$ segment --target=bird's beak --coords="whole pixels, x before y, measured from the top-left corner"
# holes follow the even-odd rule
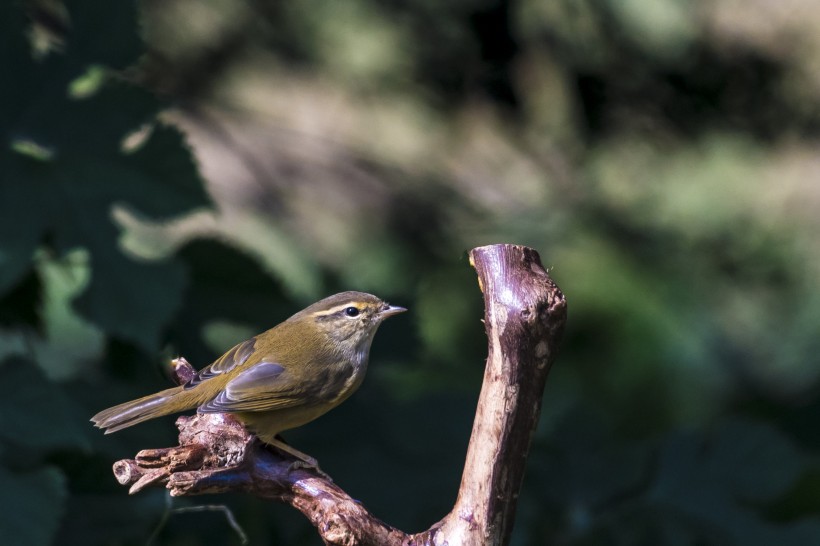
[[[396,306],[392,306],[388,304],[384,304],[383,308],[379,313],[379,317],[383,319],[387,318],[394,315],[407,311],[407,309],[402,307]]]

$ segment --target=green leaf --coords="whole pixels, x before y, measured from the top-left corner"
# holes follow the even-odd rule
[[[785,438],[763,425],[739,422],[730,422],[717,430],[713,442],[704,442],[693,434],[674,434],[669,437],[660,451],[657,478],[646,498],[648,511],[652,514],[651,524],[663,528],[679,525],[681,521],[700,538],[687,544],[715,543],[741,546],[798,545],[820,543],[820,520],[806,520],[780,524],[768,521],[744,500],[769,501],[792,485],[805,468],[801,459]]]
[[[0,118],[5,122],[0,127],[0,139],[7,139],[8,121],[13,113],[21,111],[23,105],[30,97],[32,70],[33,61],[29,44],[25,36],[25,32],[27,21],[20,7],[18,2],[0,2],[0,67],[4,76],[4,84],[0,86]]]
[[[136,0],[130,0],[111,2],[104,0],[76,0],[67,2],[71,20],[71,26],[69,38],[69,53],[78,58],[89,59],[116,69],[123,69],[135,62],[142,51],[142,42],[139,33],[139,24]]]
[[[165,490],[147,490],[138,495],[129,496],[119,489],[113,494],[74,494],[67,508],[57,543],[61,545],[108,546],[115,544],[149,544],[148,540],[172,507],[169,498]],[[155,540],[154,544],[161,544],[165,542]],[[113,482],[113,477],[107,477]],[[188,531],[192,532],[189,526]]]
[[[603,420],[592,412],[573,410],[564,416],[550,435],[550,450],[536,444],[536,451],[547,463],[533,467],[534,483],[540,484],[540,490],[535,493],[549,502],[575,512],[594,511],[597,507],[636,489],[645,479],[649,462],[649,450],[641,445],[620,444],[615,441],[613,432]]]
[[[25,327],[37,332],[41,332],[43,328],[43,321],[39,310],[42,300],[43,288],[41,279],[35,272],[31,271],[9,291],[0,296],[0,327],[12,328]]]
[[[11,357],[0,363],[0,374],[3,378],[3,383],[8,386],[0,400],[0,413],[3,417],[3,422],[0,428],[0,441],[10,445],[44,451],[67,448],[85,449],[88,444],[86,438],[88,432],[86,418],[66,395],[60,385],[49,380],[33,362],[17,357]]]
[[[177,129],[162,126],[154,129],[140,148],[127,152],[122,145],[127,135],[154,121],[160,102],[145,90],[111,79],[80,99],[71,97],[70,85],[92,65],[102,72],[102,66],[121,68],[134,60],[139,51],[133,2],[113,7],[103,1],[73,3],[70,10],[72,24],[64,54],[51,54],[42,62],[35,62],[18,38],[6,38],[15,53],[0,55],[0,70],[8,74],[10,66],[19,68],[20,79],[14,83],[24,101],[8,96],[8,103],[0,103],[0,118],[9,120],[7,133],[0,134],[0,169],[4,173],[0,189],[0,295],[9,290],[30,270],[32,253],[44,242],[48,241],[61,253],[84,247],[92,256],[92,282],[75,303],[84,316],[103,330],[152,351],[157,349],[162,331],[179,306],[185,284],[184,271],[177,262],[150,263],[129,258],[118,249],[118,231],[110,218],[113,205],[131,206],[156,219],[168,218],[210,204],[191,155]],[[13,36],[23,36],[23,19],[17,16],[4,23]]]
[[[47,467],[33,472],[17,473],[0,466],[0,536],[5,544],[13,544],[17,546],[38,546],[52,544],[64,510],[64,505],[67,494],[65,480],[60,471],[55,468]]]
[[[84,72],[69,72],[56,77],[38,89],[34,89],[23,113],[14,117],[13,134],[20,138],[29,139],[53,152],[56,159],[89,161],[94,173],[98,162],[109,162],[120,165],[124,170],[133,169],[133,164],[122,151],[122,143],[127,135],[147,123],[152,123],[161,106],[157,98],[146,90],[109,77],[93,95],[80,99],[70,97],[71,84]],[[112,184],[110,189],[114,195],[121,184]]]
[[[11,172],[20,180],[28,179],[28,183],[7,184],[0,191],[7,199],[0,203],[0,222],[9,228],[0,232],[0,248],[13,248],[11,268],[16,272],[5,281],[9,284],[30,266],[31,254],[39,242],[50,236],[55,247],[62,253],[81,247],[91,252],[92,278],[87,289],[76,301],[76,307],[87,319],[105,331],[134,342],[149,351],[155,350],[159,342],[160,333],[178,307],[185,284],[184,272],[180,265],[170,262],[151,263],[132,259],[118,249],[118,231],[110,217],[110,209],[119,196],[150,191],[135,184],[112,182],[119,175],[128,173],[128,165],[102,159],[97,166],[102,167],[100,172],[94,172],[94,162],[89,158],[71,156],[46,165],[21,156],[7,157],[8,164],[17,168]],[[173,207],[179,208],[184,199],[179,192],[171,192]],[[187,204],[200,203],[201,194],[189,200]],[[15,243],[17,237],[26,244]]]
[[[83,292],[90,282],[91,268],[88,253],[81,248],[58,259],[45,253],[38,253],[36,261],[36,273],[42,284],[42,301],[37,305],[42,323],[42,335],[28,341],[29,351],[37,356],[37,363],[47,376],[55,380],[64,380],[83,377],[87,373],[89,363],[99,359],[103,353],[104,335],[100,330],[78,315],[72,304],[78,294]]]
[[[197,367],[207,364],[216,354],[206,350],[202,337],[206,325],[215,320],[228,321],[238,324],[251,325],[256,334],[286,319],[293,310],[293,306],[287,304],[280,288],[272,278],[261,269],[258,262],[241,252],[217,241],[195,239],[178,251],[178,257],[187,267],[190,278],[190,285],[178,317],[173,322],[173,337],[178,345],[177,349]]]
[[[180,131],[174,127],[163,125],[154,127],[146,142],[128,157],[128,172],[118,173],[121,188],[116,198],[136,207],[139,211],[155,219],[169,218],[189,211],[195,208],[210,206],[211,202],[200,177],[193,155]]]
[[[22,167],[28,166],[35,171],[41,171],[32,161],[25,161],[21,158],[0,152],[0,172],[5,173],[0,183],[0,295],[11,289],[32,267],[31,259],[35,249],[40,242],[49,223],[49,215],[39,212],[39,189],[35,184],[27,182],[29,170]]]
[[[156,262],[141,262],[129,259],[115,249],[97,248],[92,247],[92,277],[89,287],[75,302],[75,309],[106,332],[137,343],[149,352],[159,346],[161,333],[181,304],[185,284],[185,272],[181,264],[172,261]]]
[[[715,433],[715,441],[711,448],[710,462],[714,473],[735,497],[742,501],[759,502],[773,501],[788,490],[796,481],[806,467],[806,461],[802,455],[783,434],[770,425],[737,420],[733,420],[722,425]]]

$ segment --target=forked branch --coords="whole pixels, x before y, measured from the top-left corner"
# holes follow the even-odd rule
[[[542,395],[548,371],[555,357],[566,319],[566,304],[564,296],[546,272],[536,251],[516,245],[494,245],[472,249],[469,259],[476,270],[485,301],[485,326],[489,343],[488,358],[458,498],[452,511],[426,531],[410,535],[381,522],[328,478],[311,469],[299,468],[290,460],[268,450],[229,415],[213,414],[179,418],[179,447],[143,450],[132,460],[117,461],[114,466],[115,477],[133,493],[148,486],[163,485],[175,496],[240,491],[290,504],[309,519],[327,544],[351,546],[364,545],[470,545],[503,545],[508,544],[530,444],[540,414]],[[181,359],[177,364],[177,376],[184,379],[191,367]]]

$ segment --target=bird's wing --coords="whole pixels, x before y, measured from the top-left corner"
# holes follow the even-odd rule
[[[213,377],[227,372],[246,362],[253,352],[255,347],[256,337],[254,337],[236,345],[218,359],[195,374],[193,378],[184,385],[184,389],[190,389]]]
[[[208,413],[264,411],[287,408],[303,403],[299,388],[290,375],[282,365],[274,362],[263,361],[249,366],[230,379],[222,390],[211,400],[201,405],[197,410],[202,413]]]

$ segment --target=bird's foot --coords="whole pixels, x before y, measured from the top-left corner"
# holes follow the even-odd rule
[[[303,469],[312,470],[329,481],[333,481],[329,475],[320,469],[318,462],[315,458],[308,455],[290,446],[278,438],[273,439],[268,439],[265,443],[272,448],[297,459],[290,464],[289,470]]]
[[[325,479],[332,482],[332,478],[319,467],[316,459],[311,457],[310,460],[297,460],[291,463],[289,470],[292,471],[298,469],[305,469],[313,471]]]

